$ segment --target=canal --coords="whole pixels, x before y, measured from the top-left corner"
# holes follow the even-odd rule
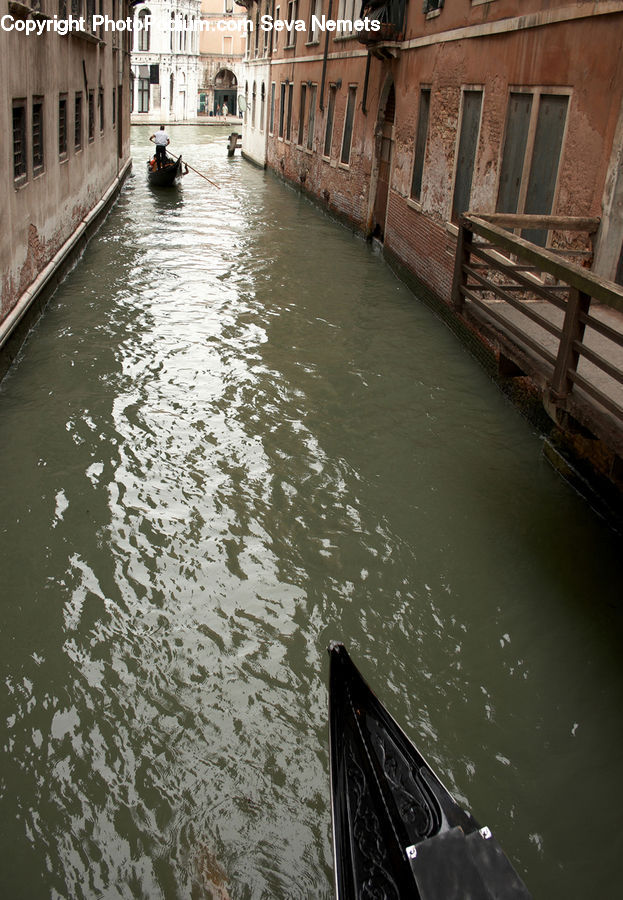
[[[148,129],[134,129],[134,173],[98,235],[58,291],[0,388],[2,748],[0,758],[2,896],[15,898],[331,898],[332,890],[327,737],[327,642],[342,638],[369,681],[460,800],[494,831],[537,898],[619,897],[623,680],[619,541],[542,459],[540,440],[459,343],[395,277],[373,249],[280,182],[225,152],[225,129],[172,128],[173,146],[221,186],[219,191],[191,173],[179,191],[154,192],[145,183]]]

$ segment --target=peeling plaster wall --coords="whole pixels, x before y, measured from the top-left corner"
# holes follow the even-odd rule
[[[104,44],[89,35],[76,34],[63,36],[51,33],[39,36],[0,31],[0,127],[6,139],[0,161],[0,182],[3,187],[3,200],[0,210],[0,267],[2,274],[0,305],[0,320],[5,318],[25,291],[98,202],[129,158],[129,70],[126,37],[118,34],[114,42],[110,33],[102,34]],[[14,179],[12,107],[14,99],[26,101],[26,142],[27,180],[22,184]],[[44,168],[42,174],[34,175],[32,162],[32,106],[34,97],[43,98]],[[59,158],[59,96],[62,92],[67,97],[67,154]],[[74,113],[76,92],[82,92],[82,149],[75,150]],[[88,138],[88,89],[94,91],[95,120],[93,141]],[[103,89],[104,131],[100,131],[98,97],[100,85]],[[57,11],[50,0],[44,0],[41,8],[51,14]],[[3,15],[9,13],[7,0],[0,0],[0,10]],[[113,127],[113,87],[115,91],[115,123]],[[121,120],[118,105],[119,97],[122,103]]]
[[[414,217],[423,217],[453,244],[450,221],[463,88],[478,88],[483,90],[482,114],[469,208],[490,213],[496,208],[509,93],[514,88],[568,91],[570,100],[553,212],[562,215],[602,215],[602,197],[623,95],[623,4],[528,0],[520,5],[510,0],[480,3],[463,0],[445,6],[440,15],[427,20],[418,4],[410,4],[404,43],[393,59],[371,59],[366,116],[362,108],[366,55],[356,40],[329,40],[323,112],[317,108],[314,153],[297,146],[299,98],[301,82],[321,83],[325,34],[317,47],[289,51],[279,47],[271,68],[271,80],[276,82],[275,134],[267,139],[267,165],[327,205],[333,212],[368,233],[377,185],[378,156],[377,119],[382,87],[389,75],[395,79],[396,103],[386,245],[396,251],[399,245],[409,248],[409,266],[428,268],[429,247],[413,245],[422,229],[414,227]],[[420,86],[431,87],[431,108],[421,196],[415,205],[410,196]],[[341,166],[339,156],[348,84],[358,84],[357,105],[349,167]],[[280,82],[293,81],[292,141],[278,137]],[[331,161],[322,157],[328,88],[332,82],[341,82],[336,105]],[[445,252],[440,261],[451,275],[452,255]],[[305,19],[308,7],[304,1],[298,13]],[[405,206],[399,216],[392,208],[396,203]],[[440,288],[449,278],[435,278]]]

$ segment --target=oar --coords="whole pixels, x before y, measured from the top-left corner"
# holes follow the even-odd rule
[[[218,189],[220,189],[220,186],[212,181],[206,176],[202,173],[197,170],[192,166],[184,159],[184,164],[190,169]]]

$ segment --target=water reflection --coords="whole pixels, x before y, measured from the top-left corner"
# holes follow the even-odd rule
[[[4,895],[15,897],[146,897],[327,898],[332,895],[326,737],[325,645],[341,636],[397,717],[423,745],[453,790],[496,832],[537,896],[611,895],[618,854],[606,840],[581,863],[574,849],[579,821],[599,819],[606,833],[617,834],[612,772],[621,740],[618,635],[617,549],[614,539],[541,460],[536,438],[452,337],[418,304],[359,239],[334,225],[302,198],[226,152],[227,129],[172,128],[175,148],[222,186],[219,192],[191,173],[177,191],[150,190],[142,166],[149,129],[135,129],[137,170],[111,216],[51,305],[0,393],[3,423],[0,458],[5,484],[0,538],[5,592],[2,633],[5,739],[0,766],[3,812]]]

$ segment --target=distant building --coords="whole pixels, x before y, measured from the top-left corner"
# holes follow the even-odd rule
[[[203,27],[200,38],[200,70],[197,103],[197,111],[200,116],[215,116],[226,104],[229,115],[235,116],[239,115],[238,96],[243,82],[245,47],[246,40],[244,26],[246,15],[234,4],[234,0],[203,0],[201,7],[201,18]]]
[[[274,11],[274,0],[237,0],[238,4],[246,8],[250,20],[253,24],[253,30],[247,32],[245,59],[246,64],[244,86],[245,105],[243,143],[243,155],[258,165],[265,166],[267,136],[271,127],[269,116],[270,109],[274,109],[274,99],[271,107],[271,94],[275,89],[275,85],[271,83],[271,60],[273,44],[273,30],[264,30],[260,27],[261,17],[265,15],[272,16]]]
[[[96,11],[95,0],[31,0],[31,4],[1,1],[4,28],[0,32],[0,125],[6,144],[0,163],[2,198],[0,238],[0,336],[1,364],[4,369],[13,355],[19,333],[25,329],[35,307],[41,304],[55,286],[117,192],[131,164],[129,142],[129,64],[127,32],[105,31],[100,27],[65,35],[45,31],[39,36],[5,28],[13,23],[53,24],[55,15],[64,20],[69,15],[90,17]],[[115,20],[130,15],[126,0],[103,0],[97,8]]]
[[[132,78],[132,124],[192,121],[196,116],[196,103],[199,67],[199,27],[201,0],[153,0],[153,2],[140,2],[134,6],[134,27],[131,62]],[[139,29],[138,25],[148,23],[151,27]]]

